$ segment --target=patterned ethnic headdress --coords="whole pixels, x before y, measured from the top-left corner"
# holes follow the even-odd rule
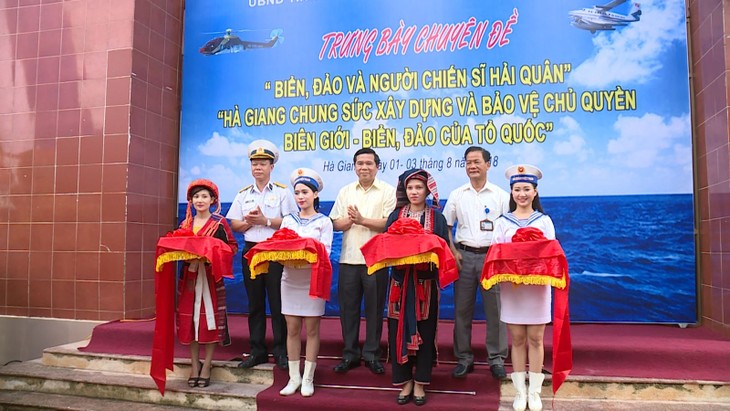
[[[432,208],[440,208],[439,200],[436,182],[431,174],[422,169],[410,169],[401,174],[398,179],[398,183],[396,189],[396,208],[409,204],[409,202],[406,191],[407,181],[414,178],[424,182],[433,199],[432,204]]]

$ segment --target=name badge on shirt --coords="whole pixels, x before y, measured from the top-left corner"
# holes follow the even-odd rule
[[[493,222],[488,219],[483,219],[485,220],[480,221],[480,230],[483,231],[493,231]]]
[[[484,211],[487,216],[485,219],[480,221],[480,230],[483,231],[493,231],[493,222],[488,219],[488,217],[490,210],[487,206],[485,206]]]

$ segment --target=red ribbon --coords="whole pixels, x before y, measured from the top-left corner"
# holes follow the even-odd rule
[[[521,242],[543,240],[547,240],[543,232],[539,228],[533,227],[524,227],[519,229],[518,229],[512,238],[512,242],[515,243]]]
[[[553,306],[553,344],[552,359],[553,363],[552,382],[552,389],[555,394],[572,370],[573,362],[569,312],[569,279],[567,259],[562,248],[557,240],[547,240],[540,229],[533,227],[525,227],[517,230],[512,239],[512,243],[492,244],[486,259],[482,275],[483,280],[499,274],[514,274],[524,276],[538,276],[564,280],[565,288],[555,288]]]
[[[418,221],[410,218],[399,218],[388,228],[387,232],[391,234],[397,234],[401,235],[406,234],[424,234],[425,230]]]
[[[572,370],[573,361],[568,299],[569,289],[569,279],[567,279],[568,283],[564,289],[555,289],[554,297],[553,330],[553,347],[552,358],[553,362],[552,381],[553,394],[555,394],[566,379]]]

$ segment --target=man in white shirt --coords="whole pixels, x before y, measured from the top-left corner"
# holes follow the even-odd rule
[[[491,155],[487,150],[477,146],[472,146],[465,151],[466,171],[470,182],[452,191],[448,198],[443,214],[450,228],[449,232],[451,236],[453,225],[457,224],[455,241],[451,241],[451,248],[460,271],[460,277],[454,284],[455,319],[454,324],[454,352],[459,362],[451,375],[456,378],[463,378],[469,373],[473,371],[474,357],[471,347],[471,336],[473,315],[477,289],[481,292],[487,324],[486,344],[490,369],[494,378],[501,379],[506,377],[504,362],[508,352],[507,334],[506,325],[500,321],[500,306],[499,287],[495,286],[486,292],[480,285],[480,278],[485,258],[492,239],[494,221],[501,215],[509,211],[509,194],[499,187],[487,181],[487,172],[490,167]]]
[[[354,156],[355,170],[359,180],[340,189],[330,214],[335,230],[343,232],[338,281],[338,297],[343,338],[345,346],[341,363],[333,368],[336,373],[345,373],[355,367],[359,366],[361,357],[372,372],[376,374],[384,374],[384,368],[380,361],[380,342],[382,333],[383,317],[388,280],[387,270],[381,270],[371,275],[367,275],[367,268],[360,247],[371,238],[384,230],[387,217],[395,209],[396,196],[394,187],[376,178],[380,160],[375,151],[369,148],[364,148],[357,151]],[[359,336],[361,305],[363,297],[365,301],[366,332],[365,341],[361,351],[359,344]]]
[[[242,268],[244,284],[247,293],[249,314],[248,319],[250,338],[250,355],[237,366],[244,368],[250,368],[268,361],[268,350],[265,343],[266,329],[266,299],[268,295],[273,335],[272,353],[278,368],[288,369],[288,362],[286,347],[286,323],[281,311],[281,292],[280,287],[283,267],[277,263],[270,263],[268,273],[251,279],[247,260],[243,257],[256,243],[266,240],[279,228],[284,215],[297,212],[298,208],[292,195],[285,185],[270,181],[271,173],[279,156],[278,148],[271,142],[264,140],[255,140],[249,146],[249,156],[254,184],[244,187],[236,196],[226,216],[230,221],[232,230],[244,233],[245,245],[241,247],[242,253]]]

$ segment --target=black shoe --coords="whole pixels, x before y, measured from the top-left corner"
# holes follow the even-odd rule
[[[426,396],[425,394],[422,396],[413,396],[415,405],[420,406],[425,405],[426,401]]]
[[[359,366],[360,366],[360,361],[358,360],[353,360],[343,359],[339,364],[334,367],[333,368],[334,372],[339,373],[345,373],[350,370]]]
[[[289,369],[288,362],[288,357],[285,355],[280,356],[276,357],[276,364],[279,369],[283,370],[287,370]]]
[[[196,386],[200,388],[204,388],[209,386],[211,378],[213,366],[211,364],[209,371],[209,375],[206,379],[200,376],[202,373],[202,369],[203,367],[201,366],[198,380]]]
[[[194,388],[197,387],[199,379],[200,379],[200,374],[202,371],[203,363],[199,361],[198,364],[198,372],[196,377],[190,377],[187,381],[187,383],[190,388]],[[192,369],[192,364],[191,367]]]
[[[372,373],[377,374],[383,374],[385,371],[383,365],[377,360],[365,360],[365,365],[369,368]]]
[[[257,365],[266,363],[269,361],[268,360],[267,356],[255,356],[251,355],[237,365],[238,368],[251,368]]]
[[[459,363],[454,369],[451,375],[455,378],[465,378],[467,374],[473,372],[474,367],[473,364],[472,364],[467,365]]]
[[[494,378],[497,379],[501,380],[506,378],[506,372],[504,366],[500,364],[495,364],[491,366],[490,367],[491,373]]]

